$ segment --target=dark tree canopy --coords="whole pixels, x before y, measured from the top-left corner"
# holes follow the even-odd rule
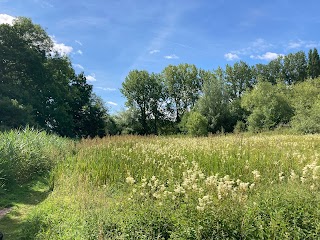
[[[27,18],[17,18],[12,25],[4,24],[0,24],[0,53],[1,57],[0,66],[0,125],[1,129],[17,128],[22,126],[29,125],[47,130],[63,136],[73,137],[102,136],[105,132],[104,118],[107,113],[106,109],[101,103],[97,104],[92,94],[92,86],[87,83],[83,73],[78,75],[76,74],[68,57],[59,55],[57,52],[54,52],[52,40],[42,28]],[[88,120],[100,121],[99,124],[92,124]],[[87,128],[90,124],[91,128]]]
[[[310,48],[308,55],[308,69],[307,67],[308,72],[308,76],[313,79],[319,77],[320,75],[320,60],[318,52],[316,48],[315,47],[312,51]]]

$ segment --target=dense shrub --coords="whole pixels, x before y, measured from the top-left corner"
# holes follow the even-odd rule
[[[320,78],[319,78],[297,84],[294,88],[294,95],[292,99],[292,105],[294,106],[295,114],[293,118],[291,123],[294,130],[301,133],[320,133]]]
[[[188,117],[186,124],[186,127],[189,134],[193,136],[204,136],[208,135],[208,121],[201,113],[197,112],[191,112]]]

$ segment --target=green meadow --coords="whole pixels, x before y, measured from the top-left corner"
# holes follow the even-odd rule
[[[23,131],[11,131],[0,135],[1,196],[0,209],[10,208],[10,212],[0,219],[0,231],[4,233],[5,239],[317,239],[320,234],[320,150],[320,135],[282,135],[278,134],[238,135],[215,135],[197,138],[173,136],[169,137],[115,136],[76,142],[37,131],[27,129]]]

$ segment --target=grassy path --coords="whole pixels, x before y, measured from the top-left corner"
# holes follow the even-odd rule
[[[11,211],[0,218],[0,230],[4,235],[4,240],[15,239],[20,239],[21,235],[20,231],[23,223],[25,221],[28,214],[36,205],[45,200],[49,193],[49,188],[45,180],[37,180],[25,185],[19,186],[11,186],[5,191],[0,189],[0,210],[6,208],[11,208]]]

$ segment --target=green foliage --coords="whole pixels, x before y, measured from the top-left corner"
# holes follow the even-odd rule
[[[254,74],[257,81],[257,82],[262,81],[271,82],[269,83],[275,84],[278,82],[283,82],[284,78],[283,73],[283,56],[279,56],[279,57],[275,59],[270,61],[269,63],[265,65],[261,64],[256,64],[254,70]]]
[[[222,69],[217,69],[216,74],[209,71],[200,70],[199,74],[203,82],[203,94],[197,102],[196,106],[196,110],[198,111],[208,119],[209,128],[210,132],[217,132],[222,127],[226,128],[226,120],[228,113],[228,97],[229,97],[226,93],[226,87],[223,81],[221,74],[223,74]]]
[[[237,122],[234,129],[234,133],[239,133],[244,132],[248,129],[247,128],[246,124],[242,121],[237,121]]]
[[[290,53],[283,58],[283,76],[286,83],[290,85],[293,84],[304,81],[307,77],[307,62],[305,53],[302,51],[300,51],[296,53]]]
[[[18,128],[21,126],[26,126],[27,124],[36,125],[33,116],[32,112],[32,108],[29,104],[29,106],[25,106],[19,103],[17,100],[8,98],[9,97],[2,97],[4,98],[0,98],[0,131],[9,130],[13,128]]]
[[[320,213],[319,208],[320,200],[318,196],[312,193],[307,189],[300,186],[287,184],[286,186],[279,186],[268,189],[259,196],[258,194],[252,205],[248,207],[243,219],[243,231],[245,239],[316,239],[320,232]]]
[[[310,48],[308,55],[308,69],[307,67],[308,72],[308,76],[313,79],[319,77],[320,75],[320,60],[318,52],[316,48],[315,47],[312,51]]]
[[[307,81],[298,84],[294,86],[293,93],[292,104],[294,108],[295,114],[293,117],[291,122],[293,129],[301,133],[320,133],[320,78],[315,79]]]
[[[37,127],[64,136],[72,137],[105,136],[105,129],[100,125],[105,125],[104,118],[107,113],[102,105],[97,105],[92,94],[92,86],[86,83],[86,79],[83,73],[77,75],[72,67],[71,61],[68,57],[59,55],[56,51],[54,53],[52,40],[41,26],[33,23],[29,18],[16,18],[12,26],[7,24],[0,24],[0,49],[2,60],[0,63],[0,104],[1,108],[0,121],[0,130],[11,129],[17,129],[27,125]],[[99,124],[91,123],[88,129],[88,119],[95,119]]]
[[[245,94],[242,99],[241,104],[245,109],[251,112],[248,118],[248,126],[249,130],[256,132],[257,131],[274,129],[277,125],[281,124],[285,124],[289,122],[292,116],[293,111],[288,98],[287,99],[286,94],[287,90],[285,86],[283,87],[280,85],[273,85],[268,82],[259,82],[252,91]]]
[[[139,133],[143,131],[142,128],[141,124],[139,121],[139,114],[136,109],[130,108],[129,109],[121,111],[115,116],[115,122],[118,128],[120,133],[125,135]]]
[[[187,132],[193,136],[207,136],[208,134],[208,121],[205,116],[204,117],[201,113],[197,112],[193,111],[195,112],[190,112],[186,122],[186,129],[189,131]]]
[[[142,71],[134,70],[135,71],[130,71],[124,82],[122,83],[122,87],[121,91],[123,95],[127,98],[127,106],[132,108],[139,113],[139,120],[142,126],[141,134],[146,134],[150,133],[148,125],[147,120],[153,118],[154,120],[154,132],[152,133],[157,133],[157,122],[160,116],[159,107],[159,102],[162,97],[163,91],[162,84],[158,75],[154,74],[150,74],[146,71]]]
[[[195,65],[187,64],[180,64],[176,66],[170,65],[165,68],[162,73],[164,79],[164,83],[165,89],[167,96],[167,103],[169,103],[167,107],[170,112],[174,114],[173,119],[175,122],[179,123],[184,113],[194,106],[196,102],[199,97],[200,92],[202,88],[202,82],[198,75],[198,70]]]
[[[226,66],[225,74],[226,82],[231,99],[235,99],[241,97],[241,96],[246,90],[247,89],[251,89],[254,84],[253,71],[251,67],[241,60],[240,62],[235,63],[233,66],[227,65]]]

